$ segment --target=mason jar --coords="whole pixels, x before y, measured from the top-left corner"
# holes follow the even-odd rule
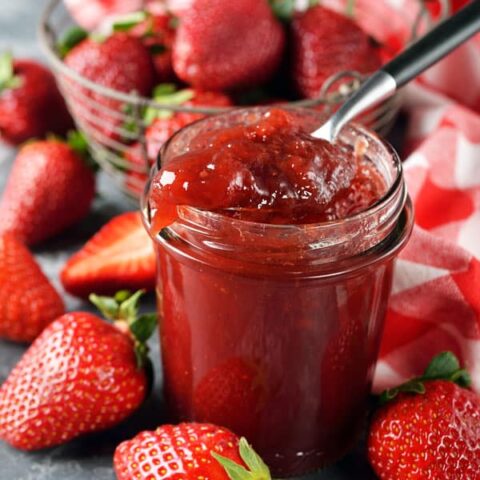
[[[345,219],[316,224],[275,225],[239,220],[223,214],[184,206],[178,208],[178,221],[153,234],[158,264],[157,291],[165,393],[173,416],[178,420],[209,422],[223,426],[248,439],[270,467],[275,476],[301,475],[329,464],[343,456],[356,442],[364,426],[369,395],[390,293],[395,259],[408,240],[413,224],[412,206],[406,190],[401,163],[393,148],[365,127],[350,125],[341,132],[340,140],[353,146],[360,141],[366,159],[375,165],[387,185],[386,194],[368,209]],[[202,132],[243,123],[265,110],[241,110],[202,120],[183,129],[164,145],[152,173],[152,179],[161,165],[187,150],[192,139]],[[310,111],[295,110],[299,120],[312,130],[322,123],[322,117]],[[150,233],[152,216],[149,200],[150,183],[143,198],[144,222]]]

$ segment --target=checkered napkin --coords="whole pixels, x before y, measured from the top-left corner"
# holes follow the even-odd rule
[[[411,240],[401,255],[396,268],[392,295],[374,385],[376,391],[392,386],[422,372],[433,355],[444,350],[450,350],[459,356],[472,374],[474,389],[480,393],[480,94],[480,35],[455,52],[416,81],[406,92],[406,105],[410,118],[408,133],[407,149],[411,152],[405,162],[405,175],[416,213],[416,222]]]

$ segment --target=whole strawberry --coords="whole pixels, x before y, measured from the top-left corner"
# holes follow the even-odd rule
[[[145,133],[148,157],[152,163],[155,161],[162,146],[169,138],[179,130],[189,124],[206,116],[202,113],[184,112],[175,112],[164,110],[156,110],[151,108],[146,111],[145,117],[145,121],[148,126]],[[177,91],[174,85],[170,84],[161,84],[155,90],[154,99],[159,103],[178,105],[185,107],[193,107],[220,108],[232,106],[232,101],[228,96],[222,93],[205,91],[194,89],[186,89]]]
[[[379,51],[369,36],[351,19],[346,16],[321,6],[315,6],[305,11],[295,13],[291,24],[292,36],[292,68],[294,83],[299,94],[306,98],[316,98],[321,96],[323,86],[328,79],[337,73],[345,71],[354,71],[364,74],[370,73],[379,68],[381,64]]]
[[[175,79],[172,62],[172,49],[175,36],[174,18],[166,12],[155,14],[145,11],[139,11],[122,17],[115,22],[113,26],[115,31],[126,31],[131,35],[141,40],[152,56],[155,69],[157,82],[165,82]]]
[[[194,87],[206,90],[230,90],[253,86],[264,83],[274,74],[280,63],[285,44],[285,36],[282,26],[274,16],[267,0],[240,0],[228,2],[221,0],[194,0],[188,9],[182,14],[173,48],[173,66],[178,77]]]
[[[202,480],[270,480],[271,476],[268,468],[244,438],[240,439],[230,431],[210,424],[184,423],[177,425],[165,425],[154,431],[143,431],[131,440],[124,442],[117,447],[114,457],[114,467],[118,480]]]
[[[74,295],[86,298],[93,292],[107,295],[112,294],[121,288],[153,290],[155,288],[156,270],[155,252],[153,246],[153,242],[143,226],[140,212],[128,212],[115,217],[98,231],[84,246],[67,261],[61,273],[61,280],[65,290]]]
[[[134,412],[143,402],[147,394],[149,381],[146,371],[148,364],[146,341],[156,327],[155,315],[137,316],[137,304],[141,291],[131,296],[126,292],[119,292],[115,299],[91,297],[116,324],[109,324],[91,313],[68,313],[49,325],[26,352],[0,389],[0,438],[16,448],[24,450],[37,450],[61,444],[85,433],[102,430],[117,424]]]
[[[386,403],[376,414],[370,428],[368,447],[369,459],[375,471],[381,480],[420,480],[424,479],[447,480],[470,480],[480,478],[480,398],[473,392],[465,388],[470,382],[467,372],[460,369],[458,361],[452,353],[445,352],[434,358],[422,377],[414,379],[399,387],[385,392],[382,398]]]
[[[10,54],[6,53],[0,56],[0,137],[9,144],[17,145],[35,137],[43,137],[48,133],[63,134],[73,127],[73,122],[51,72],[43,66],[31,60],[13,60]]]
[[[64,60],[65,64],[83,77],[102,86],[124,93],[136,93],[142,96],[148,96],[154,84],[154,71],[152,59],[148,50],[140,40],[123,32],[117,32],[105,39],[86,38],[72,48],[66,55]],[[70,79],[65,78],[71,97],[71,105],[83,127],[87,128],[96,141],[107,143],[112,139],[117,139],[121,138],[122,114],[123,103],[118,100],[73,83]]]
[[[49,323],[64,313],[63,301],[46,277],[27,248],[13,234],[4,234],[0,239],[0,337],[19,342],[32,342]]]
[[[85,159],[80,151],[84,152],[85,145],[78,142],[78,136],[71,136],[71,145],[55,139],[29,143],[21,149],[15,160],[2,197],[0,201],[0,232],[13,232],[26,244],[33,245],[56,235],[85,217],[89,212],[95,191],[95,177],[91,168],[85,163]]]

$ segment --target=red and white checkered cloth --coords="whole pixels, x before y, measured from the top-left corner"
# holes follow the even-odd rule
[[[480,94],[480,36],[478,36],[429,71],[406,90],[406,108],[410,115],[407,148],[411,152],[405,163],[405,174],[416,213],[414,232],[411,240],[398,261],[396,269],[392,295],[374,385],[375,392],[394,385],[421,373],[433,355],[444,350],[452,350],[471,371],[474,389],[480,393]]]

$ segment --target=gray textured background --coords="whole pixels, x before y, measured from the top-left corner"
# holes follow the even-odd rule
[[[153,395],[136,415],[115,429],[76,440],[67,445],[42,452],[28,454],[15,451],[4,444],[0,444],[0,480],[52,480],[56,479],[69,480],[113,480],[115,476],[112,469],[112,456],[116,445],[123,440],[131,437],[141,430],[154,428],[166,419],[165,412],[161,398],[161,381],[158,345],[156,338],[152,343],[152,356],[155,362],[156,376],[156,384]],[[110,217],[124,210],[132,208],[115,189],[108,179],[100,174],[99,183],[99,197],[90,216],[80,225],[71,230],[64,236],[34,251],[44,270],[59,289],[58,272],[69,254],[79,248],[91,234]],[[9,49],[17,56],[35,57],[43,60],[36,39],[36,23],[47,0],[0,0],[0,51]],[[374,478],[361,454],[353,454],[334,468],[308,478],[312,480],[317,479],[341,480],[346,479],[368,480]],[[24,347],[0,341],[0,383],[2,383],[15,363],[24,351]],[[15,151],[0,145],[0,192],[3,188]],[[65,294],[68,310],[89,309],[87,305]],[[151,298],[149,307],[153,309],[153,302]]]

